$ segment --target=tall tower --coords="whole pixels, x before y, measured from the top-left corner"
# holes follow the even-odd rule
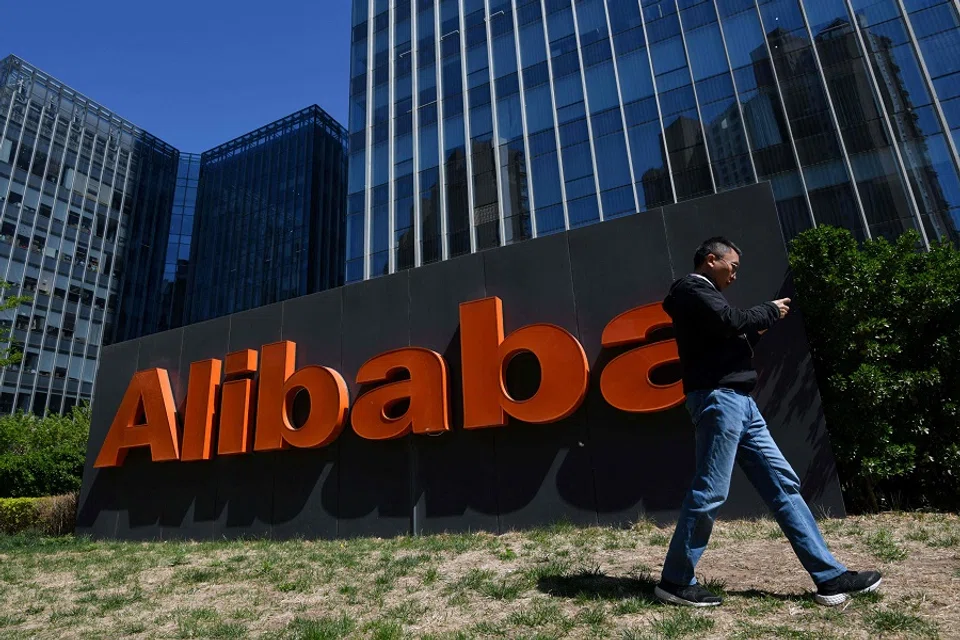
[[[100,348],[118,332],[145,322],[153,312],[150,291],[159,291],[178,155],[175,149],[15,56],[0,60],[0,271],[11,286],[7,293],[29,296],[32,301],[0,317],[23,352],[23,362],[0,371],[0,414],[15,410],[60,412],[91,396]],[[121,312],[119,302],[125,290],[128,299]]]
[[[893,236],[917,228],[927,241],[960,238],[960,160],[951,130],[960,126],[960,71],[953,48],[960,48],[960,28],[955,3],[918,7],[895,0],[831,2],[808,0],[742,2],[727,0],[354,0],[352,18],[346,278],[355,281],[766,180],[771,181],[787,238],[815,224],[845,225],[860,237]]]

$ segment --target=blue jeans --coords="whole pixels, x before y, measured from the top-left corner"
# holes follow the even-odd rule
[[[696,471],[690,488],[682,504],[680,516],[664,563],[662,578],[669,582],[682,585],[696,584],[695,567],[707,545],[717,513],[727,497],[735,459],[773,513],[803,566],[817,584],[841,575],[847,569],[834,558],[828,549],[811,512],[800,493],[800,481],[771,436],[753,398],[748,394],[728,389],[692,392],[687,395],[686,406],[696,426]]]

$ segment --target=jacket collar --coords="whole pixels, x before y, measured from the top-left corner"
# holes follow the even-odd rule
[[[691,276],[703,279],[711,285],[715,289],[719,290],[714,282],[709,278],[699,273],[694,272],[690,274]]]

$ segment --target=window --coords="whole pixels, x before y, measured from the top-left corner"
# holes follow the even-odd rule
[[[727,71],[727,61],[723,45],[723,40],[718,27],[715,23],[690,31],[686,35],[687,49],[690,59],[690,65],[694,80],[700,80]]]

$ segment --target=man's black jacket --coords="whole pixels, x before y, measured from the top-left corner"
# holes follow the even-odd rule
[[[756,386],[757,376],[752,364],[753,346],[759,338],[759,332],[771,328],[779,318],[779,309],[770,301],[746,310],[741,310],[730,306],[722,294],[710,280],[698,275],[691,274],[675,281],[662,305],[673,321],[683,373],[684,391],[707,390],[723,387],[749,392]]]

